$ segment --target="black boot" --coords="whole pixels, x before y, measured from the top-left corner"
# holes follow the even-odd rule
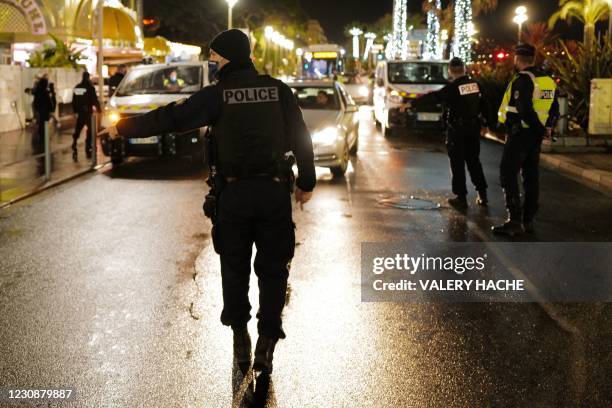
[[[77,162],[78,160],[78,154],[77,149],[76,140],[73,140],[72,149],[72,158],[74,162]]]
[[[465,195],[457,195],[457,196],[453,198],[449,198],[447,201],[451,206],[459,210],[464,210],[468,208],[468,206],[467,199]]]
[[[492,227],[492,232],[497,235],[503,235],[512,237],[523,234],[524,232],[522,224],[520,222],[510,219],[500,225]]]
[[[524,220],[523,223],[523,227],[525,232],[529,234],[533,234],[535,233],[534,224],[532,220]]]
[[[477,194],[477,198],[476,203],[480,206],[487,206],[488,204],[488,199],[486,190],[482,190],[484,191],[478,191]]]
[[[504,235],[512,237],[523,234],[524,232],[521,220],[521,205],[519,197],[509,197],[506,192],[506,205],[508,212],[508,217],[507,221],[500,225],[492,227],[492,232],[497,235]]]
[[[260,335],[257,342],[255,350],[255,358],[253,368],[254,371],[258,371],[267,374],[271,374],[273,367],[273,355],[277,339],[273,339],[262,335]]]
[[[242,327],[233,328],[233,348],[234,356],[238,363],[249,363],[251,360],[251,340],[246,326]]]

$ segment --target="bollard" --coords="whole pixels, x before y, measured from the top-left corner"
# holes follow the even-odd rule
[[[48,181],[51,179],[51,155],[50,136],[50,132],[49,121],[44,121],[44,156],[45,176],[45,180]]]
[[[556,129],[556,133],[561,136],[564,136],[567,131],[568,127],[568,115],[569,111],[568,96],[559,96],[558,99],[559,107],[559,111],[560,117],[557,123]]]
[[[94,112],[91,117],[91,123],[89,124],[90,128],[89,130],[91,133],[91,144],[92,142],[91,148],[92,156],[91,169],[95,168],[97,165],[97,135],[98,131],[97,122],[97,114],[98,113]]]

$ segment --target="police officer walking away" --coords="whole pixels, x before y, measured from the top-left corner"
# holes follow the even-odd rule
[[[292,180],[291,162],[286,157],[289,151],[294,151],[299,174],[296,181],[295,200],[302,205],[309,201],[316,182],[312,142],[296,100],[290,88],[281,82],[266,75],[259,76],[250,58],[250,45],[248,37],[240,30],[233,29],[219,33],[211,43],[211,60],[219,63],[218,83],[207,87],[185,100],[171,104],[138,117],[120,120],[116,126],[102,131],[113,137],[143,137],[176,131],[184,131],[208,125],[216,145],[211,160],[213,188],[204,207],[210,214],[212,205],[213,241],[216,253],[220,254],[224,306],[220,317],[223,324],[232,327],[234,335],[234,355],[239,363],[251,362],[251,342],[247,328],[251,308],[248,297],[252,247],[255,243],[257,250],[254,265],[259,287],[258,338],[255,350],[254,370],[271,373],[274,348],[278,339],[286,337],[282,328],[281,315],[284,307],[290,263],[294,255],[295,239],[289,185]]]
[[[418,107],[441,103],[445,105],[445,114],[447,130],[446,135],[446,143],[449,157],[452,176],[452,190],[456,197],[448,199],[449,204],[458,209],[464,209],[468,207],[465,169],[466,165],[478,194],[476,203],[485,207],[488,203],[487,194],[487,184],[480,160],[480,136],[482,127],[487,125],[488,116],[485,102],[479,86],[476,82],[467,76],[464,62],[458,58],[454,58],[450,61],[449,74],[452,82],[440,90],[432,92],[412,101],[409,105],[413,107]]]
[[[505,126],[506,140],[500,167],[500,181],[504,192],[508,218],[504,224],[491,228],[495,234],[514,236],[525,232],[534,233],[533,221],[538,209],[539,195],[539,160],[541,145],[543,138],[552,136],[552,129],[559,112],[556,96],[556,85],[553,79],[535,67],[535,48],[527,44],[519,44],[516,48],[515,64],[518,71],[507,88],[498,114],[500,123]],[[522,209],[518,179],[519,170],[522,174],[525,197]]]
[[[93,129],[91,129],[91,121],[93,112],[100,111],[100,104],[96,94],[96,91],[90,79],[90,74],[84,71],[82,75],[82,80],[73,90],[73,96],[72,105],[74,113],[77,115],[77,122],[73,136],[72,151],[73,160],[77,161],[78,157],[77,150],[77,142],[84,127],[87,127],[86,145],[85,147],[87,159],[90,159],[92,154],[92,141]]]

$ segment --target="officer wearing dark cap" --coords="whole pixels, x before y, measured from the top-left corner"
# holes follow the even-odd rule
[[[259,76],[250,58],[251,49],[248,37],[240,30],[233,29],[219,33],[211,43],[211,60],[219,63],[218,83],[207,87],[185,100],[165,106],[141,116],[119,121],[116,126],[105,130],[112,137],[145,137],[173,131],[184,131],[208,125],[215,141],[213,185],[216,207],[213,211],[213,242],[215,250],[220,255],[224,305],[221,317],[222,324],[232,327],[234,334],[234,356],[239,363],[248,363],[251,359],[251,342],[247,327],[251,308],[248,297],[252,248],[254,243],[257,249],[254,265],[259,284],[258,339],[255,349],[254,370],[271,373],[274,348],[278,339],[286,337],[282,328],[281,315],[284,307],[290,264],[294,254],[295,240],[290,194],[292,175],[291,163],[287,158],[290,152],[294,153],[298,171],[295,194],[295,200],[302,206],[310,199],[316,182],[312,141],[293,93],[287,85],[266,75]]]
[[[516,48],[515,65],[518,71],[507,87],[498,115],[498,120],[504,127],[506,134],[506,141],[500,167],[500,181],[504,192],[508,218],[506,222],[491,229],[496,234],[513,236],[525,232],[534,233],[533,221],[538,209],[539,197],[539,158],[542,140],[546,137],[551,137],[554,124],[559,114],[556,92],[556,84],[553,79],[535,67],[535,48],[527,44],[519,44]],[[519,171],[522,175],[525,198],[522,206],[518,181]]]
[[[458,209],[464,209],[468,207],[465,169],[466,165],[478,194],[477,203],[483,206],[487,205],[487,184],[480,160],[480,136],[481,130],[486,130],[488,117],[486,105],[479,84],[466,75],[466,66],[460,58],[454,58],[450,61],[449,72],[452,82],[439,90],[425,95],[411,102],[410,106],[417,107],[441,103],[445,105],[446,110],[445,115],[447,128],[446,141],[452,176],[452,190],[456,197],[448,199],[449,204]]]

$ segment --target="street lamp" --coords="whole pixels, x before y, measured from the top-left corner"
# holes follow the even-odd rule
[[[228,29],[232,29],[232,12],[233,8],[237,2],[239,0],[226,0],[226,1],[228,5]]]
[[[518,41],[520,44],[521,40],[522,28],[522,24],[528,20],[527,12],[527,8],[524,6],[518,6],[515,11],[515,15],[512,21],[518,25]]]
[[[364,33],[363,32],[362,30],[356,27],[353,27],[349,32],[353,37],[353,58],[358,59],[359,59],[360,50],[359,49],[359,36]]]

